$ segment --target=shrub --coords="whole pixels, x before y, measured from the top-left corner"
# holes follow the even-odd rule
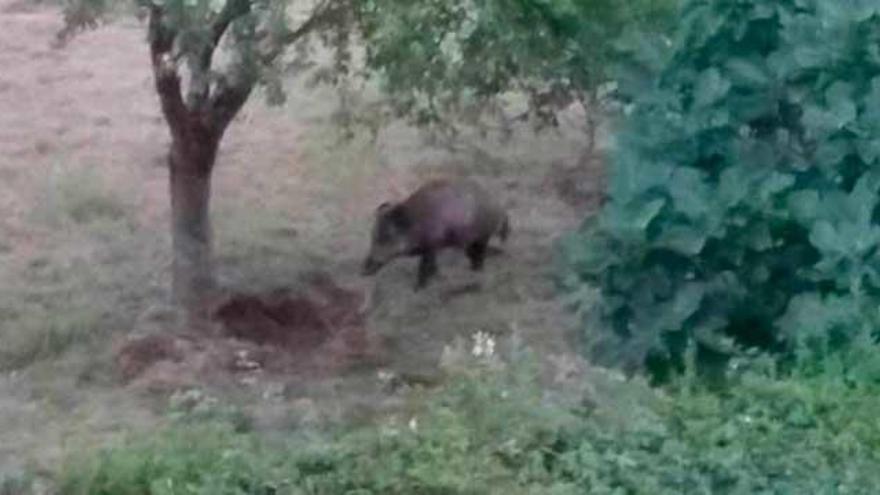
[[[426,397],[413,396],[413,415],[365,428],[319,434],[289,433],[285,440],[276,432],[272,442],[210,416],[181,417],[155,434],[140,436],[96,454],[78,455],[61,478],[61,493],[73,495],[182,494],[377,495],[506,493],[511,495],[638,494],[658,495],[688,493],[739,494],[871,494],[880,483],[880,422],[875,421],[880,399],[878,385],[865,382],[850,383],[837,372],[810,373],[779,380],[764,372],[744,371],[724,393],[708,391],[688,374],[663,394],[633,382],[611,380],[605,372],[590,375],[596,390],[589,406],[571,410],[542,397],[534,367],[469,361],[442,388]]]
[[[71,495],[135,495],[210,494],[214,495],[265,494],[274,493],[273,480],[282,480],[277,471],[281,458],[264,449],[255,437],[235,432],[231,426],[216,422],[167,428],[156,434],[133,437],[127,445],[107,450],[89,458],[71,463],[62,477],[60,492]]]
[[[34,483],[32,478],[28,473],[12,472],[7,472],[4,470],[0,472],[0,495],[20,495],[33,492]]]
[[[286,439],[273,442],[263,441],[255,434],[202,409],[194,417],[175,409],[173,420],[157,434],[135,436],[122,444],[71,460],[60,477],[61,492],[69,495],[188,494],[386,494],[491,494],[499,485],[514,494],[534,493],[524,479],[522,486],[516,476],[517,469],[538,458],[542,447],[566,413],[543,406],[537,375],[531,366],[518,366],[512,371],[478,360],[466,362],[472,369],[459,368],[451,381],[436,394],[423,399],[414,394],[413,415],[390,419],[374,428],[335,431],[325,435],[290,434]]]
[[[876,386],[850,387],[838,379],[818,378],[777,380],[759,375],[750,375],[737,385],[721,394],[701,389],[677,391],[648,406],[653,415],[623,411],[627,418],[609,421],[597,413],[560,436],[548,468],[549,476],[575,484],[585,493],[678,494],[682,493],[749,494],[753,493],[870,494],[880,485],[880,458],[877,454],[880,431],[871,411],[878,407]]]
[[[682,367],[685,350],[695,344],[704,364],[727,359],[746,346],[802,357],[820,357],[876,329],[880,265],[877,191],[880,187],[880,49],[880,4],[874,1],[828,2],[817,0],[690,0],[667,59],[655,57],[657,44],[630,50],[620,72],[620,92],[633,105],[620,127],[619,146],[611,158],[609,201],[597,219],[590,219],[566,244],[566,286],[573,290],[596,285],[600,298],[580,297],[580,308],[588,318],[587,343],[595,359],[636,368],[648,366],[657,378]],[[665,61],[656,73],[644,62]]]

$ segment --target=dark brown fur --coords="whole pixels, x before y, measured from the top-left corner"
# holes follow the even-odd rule
[[[393,259],[403,256],[419,256],[420,260],[416,289],[422,288],[437,273],[436,256],[438,251],[448,248],[460,249],[468,256],[473,270],[478,271],[482,269],[491,237],[497,234],[503,242],[508,237],[510,228],[507,214],[480,185],[470,179],[455,180],[434,180],[423,185],[405,200],[398,203],[383,203],[377,208],[370,251],[364,262],[363,275],[372,275]]]

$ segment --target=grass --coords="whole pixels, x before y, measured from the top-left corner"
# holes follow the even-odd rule
[[[295,277],[298,268],[303,264],[299,262],[305,251],[297,224],[284,210],[277,208],[262,208],[252,205],[225,202],[219,198],[214,210],[214,221],[216,260],[220,277],[225,285],[245,290],[259,290],[285,284]]]
[[[123,201],[119,193],[109,188],[97,168],[65,167],[57,163],[51,171],[37,196],[37,200],[32,217],[36,221],[52,227],[75,227],[102,222],[132,222],[132,207]]]
[[[2,268],[4,284],[0,289],[0,314],[4,318],[0,330],[0,370],[23,368],[38,360],[57,356],[78,342],[85,343],[126,328],[148,296],[159,292],[160,277],[155,271],[159,247],[149,234],[136,229],[130,207],[113,191],[106,187],[94,170],[82,170],[70,172],[52,172],[34,206],[32,217],[34,228],[43,230],[43,247],[26,254],[22,263],[10,263]]]
[[[28,393],[42,401],[54,402],[59,411],[69,410],[70,396],[88,397],[95,407],[103,407],[105,396],[92,400],[97,388],[113,389],[108,341],[137,327],[136,319],[148,305],[161,304],[166,295],[169,253],[166,232],[160,234],[139,225],[124,190],[115,189],[93,168],[56,168],[39,187],[29,219],[40,243],[19,260],[0,266],[0,313],[4,318],[0,330],[0,369],[26,375]],[[303,270],[324,269],[345,286],[361,289],[366,284],[356,272],[368,238],[369,225],[353,212],[344,213],[344,202],[365,176],[378,173],[376,163],[357,164],[367,146],[356,141],[351,148],[336,147],[319,132],[305,152],[310,161],[303,165],[305,180],[290,198],[272,193],[263,203],[250,196],[217,195],[214,211],[219,274],[234,288],[257,290],[291,284]],[[533,310],[518,303],[518,312],[510,311],[510,304],[485,312],[486,296],[497,300],[490,289],[485,297],[459,298],[444,311],[431,293],[417,302],[410,289],[411,266],[399,267],[400,281],[385,281],[388,303],[403,297],[411,298],[394,304],[396,314],[374,317],[370,329],[396,337],[394,365],[432,373],[434,354],[452,334],[478,329],[506,328],[510,320]],[[31,424],[26,427],[29,443],[20,447],[23,456],[54,459],[38,451],[55,449],[56,430],[87,422],[81,435],[99,437],[106,418],[89,410],[92,405],[80,405],[77,418],[52,416],[44,429]],[[360,400],[374,407],[379,400],[360,383],[370,377],[337,378],[342,386],[315,384],[306,392],[318,402],[343,405]],[[121,407],[117,424],[126,422],[132,413],[130,404]],[[409,174],[411,165],[395,163],[396,173]],[[90,387],[82,380],[97,381],[98,387]],[[11,430],[5,439],[18,437]]]
[[[137,319],[146,307],[165,302],[170,251],[164,222],[158,233],[140,224],[127,190],[117,187],[122,178],[153,179],[151,155],[111,170],[115,156],[127,156],[112,140],[79,150],[63,148],[55,158],[59,166],[35,169],[26,184],[30,187],[36,175],[51,170],[35,190],[20,191],[34,203],[25,221],[26,235],[37,240],[23,249],[19,239],[0,239],[0,370],[22,378],[13,386],[0,381],[0,392],[14,389],[22,395],[5,397],[2,434],[5,459],[35,457],[43,467],[53,462],[61,430],[81,428],[83,436],[98,444],[104,429],[140,421],[132,403],[136,394],[116,388],[107,342],[138,327]],[[452,335],[477,329],[504,331],[512,320],[551,322],[558,312],[544,299],[528,305],[535,270],[525,264],[498,265],[485,277],[488,283],[506,284],[500,298],[490,284],[484,292],[441,302],[442,290],[455,285],[455,270],[448,268],[446,285],[418,299],[411,292],[412,265],[404,262],[380,281],[364,280],[356,274],[368,240],[368,219],[384,191],[385,173],[394,173],[405,185],[414,184],[428,167],[439,171],[449,154],[428,148],[414,130],[398,125],[383,132],[379,149],[360,133],[353,142],[340,144],[326,122],[332,106],[312,92],[299,91],[291,96],[296,118],[271,121],[286,130],[305,127],[305,135],[283,134],[296,142],[293,156],[278,152],[280,139],[258,120],[274,120],[283,110],[273,110],[273,115],[251,104],[247,110],[256,116],[252,127],[232,137],[217,172],[214,214],[218,270],[223,282],[246,291],[289,285],[302,271],[325,270],[344,286],[366,291],[379,284],[386,304],[371,316],[370,329],[396,338],[392,367],[397,371],[434,373],[435,354]],[[335,378],[332,384],[315,383],[300,389],[322,407],[344,409],[351,403],[374,405],[380,401],[365,384],[371,376]],[[75,165],[79,155],[106,145],[115,151],[93,168]],[[540,238],[522,245],[518,250],[530,253],[557,224],[543,224]],[[164,179],[159,193],[131,195],[136,198],[166,202]],[[321,445],[310,445],[318,452],[306,456],[303,469],[320,459]],[[39,411],[29,423],[19,423],[32,405]],[[517,170],[509,174],[526,182],[533,178]],[[470,171],[491,172],[479,162]],[[100,413],[109,401],[117,412]],[[55,409],[46,413],[47,402]]]
[[[71,458],[59,478],[63,494],[82,495],[161,493],[266,494],[533,494],[749,494],[753,493],[870,494],[880,483],[880,429],[875,412],[880,405],[878,385],[865,383],[855,386],[833,376],[776,379],[755,372],[742,375],[724,392],[710,391],[693,381],[663,392],[647,389],[642,382],[627,382],[596,370],[587,377],[597,386],[586,405],[572,407],[546,398],[530,353],[515,348],[502,359],[462,355],[446,360],[449,381],[433,393],[410,392],[407,414],[388,417],[371,426],[317,432],[295,431],[269,439],[222,421],[175,419],[156,434],[132,436],[117,445]]]
[[[250,430],[250,420],[223,402],[215,409],[174,410],[160,427],[102,444],[97,429],[129,428],[138,406],[126,390],[98,401],[77,377],[90,368],[93,376],[110,374],[95,361],[105,361],[106,336],[129,331],[142,307],[162,300],[166,285],[167,247],[164,236],[139,228],[124,193],[103,181],[100,169],[55,169],[39,192],[33,211],[33,230],[46,231],[46,245],[0,270],[0,370],[29,370],[26,400],[4,417],[4,444],[26,451],[15,431],[44,436],[46,431],[80,426],[84,445],[68,445],[66,463],[56,479],[62,494],[437,494],[504,493],[508,494],[869,493],[878,485],[878,388],[870,383],[849,384],[833,374],[777,380],[758,373],[747,375],[722,395],[690,382],[667,392],[650,390],[642,382],[625,382],[599,370],[583,378],[590,391],[585,405],[575,393],[543,390],[526,356],[486,363],[459,349],[444,384],[436,391],[412,391],[401,413],[366,426],[316,431],[301,429],[264,433]],[[301,161],[284,170],[259,169],[279,183],[305,168],[305,180],[288,191],[293,200],[273,197],[263,204],[244,193],[214,203],[219,265],[232,284],[246,289],[284,284],[305,268],[326,268],[336,276],[352,273],[366,233],[358,199],[341,208],[362,183],[387,172],[420,177],[426,169],[490,175],[499,181],[522,180],[512,199],[518,201],[512,259],[486,271],[486,291],[444,301],[441,289],[417,296],[410,294],[412,271],[408,265],[375,284],[387,303],[371,318],[371,330],[395,336],[395,364],[423,372],[434,365],[435,351],[452,336],[477,329],[500,333],[517,325],[526,329],[541,354],[551,354],[565,325],[544,277],[548,235],[567,228],[562,213],[531,188],[546,163],[575,156],[582,134],[519,139],[496,146],[491,156],[462,152],[450,168],[447,153],[428,149],[410,128],[384,132],[378,151],[361,135],[343,147],[325,127],[309,121]],[[9,471],[0,475],[0,494],[39,492],[30,474]],[[308,103],[323,99],[300,90],[292,107],[306,111],[305,119],[319,120],[328,110]],[[247,156],[247,163],[264,165],[276,143]],[[445,267],[447,286],[454,282],[454,271]],[[331,399],[343,403],[335,387]],[[87,405],[72,410],[76,400]]]
[[[34,490],[34,481],[31,475],[27,473],[15,472],[6,472],[0,471],[0,495],[18,495],[30,493]]]
[[[107,449],[71,459],[59,477],[61,492],[68,494],[210,493],[214,494],[253,493],[326,494],[353,493],[401,494],[422,493],[492,493],[490,487],[508,472],[503,460],[492,455],[498,448],[513,452],[535,440],[538,431],[549,430],[556,421],[540,403],[541,395],[533,374],[526,372],[501,373],[500,362],[461,358],[449,372],[457,377],[437,395],[413,393],[409,407],[412,417],[388,417],[376,428],[341,429],[321,432],[290,432],[283,439],[274,434],[272,441],[228,423],[179,416],[156,435],[138,435]],[[511,493],[530,493],[519,489]]]

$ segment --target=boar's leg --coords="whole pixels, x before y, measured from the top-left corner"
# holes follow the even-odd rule
[[[424,250],[421,254],[418,272],[418,276],[415,289],[418,290],[424,288],[431,277],[432,278],[437,272],[436,253],[432,250]]]
[[[469,245],[466,250],[466,254],[470,261],[472,270],[477,271],[482,270],[485,258],[487,253],[488,241],[477,241]]]

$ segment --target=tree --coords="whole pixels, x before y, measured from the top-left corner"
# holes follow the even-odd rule
[[[613,154],[608,201],[597,219],[590,219],[568,245],[567,283],[573,291],[596,285],[602,296],[581,298],[585,315],[597,318],[583,325],[595,360],[648,368],[659,377],[684,366],[691,350],[696,350],[697,362],[714,371],[746,349],[773,353],[783,361],[820,362],[830,352],[877,338],[877,305],[880,300],[880,91],[880,1],[829,2],[817,0],[689,0],[669,56],[656,73],[647,67],[628,71],[653,77],[621,78],[621,90],[633,100],[631,113],[620,125],[619,145]],[[636,68],[655,57],[639,49],[632,59]]]
[[[557,125],[557,113],[577,101],[585,108],[588,147],[593,145],[597,123],[597,90],[611,79],[610,69],[617,45],[631,31],[667,31],[678,0],[566,0],[553,2],[538,0],[373,0],[365,3],[362,9],[364,35],[367,41],[367,64],[382,77],[383,87],[398,114],[410,116],[416,124],[445,127],[464,113],[474,115],[499,114],[498,96],[509,91],[527,95],[529,111],[511,118],[502,115],[503,120],[524,120],[532,117],[539,127]]]
[[[147,18],[146,29],[155,88],[171,137],[168,159],[173,241],[173,292],[175,301],[192,311],[215,289],[210,216],[211,177],[220,142],[228,126],[259,84],[266,85],[273,102],[283,101],[279,82],[281,57],[290,46],[304,47],[318,33],[322,42],[337,50],[336,70],[347,71],[348,42],[354,11],[350,0],[325,0],[288,2],[271,0],[137,0],[136,7],[139,16]],[[114,6],[104,0],[74,0],[65,7],[65,27],[58,35],[62,43],[82,29],[94,27]],[[215,60],[223,47],[228,60],[221,68]],[[303,20],[293,26],[290,16],[304,13]]]

